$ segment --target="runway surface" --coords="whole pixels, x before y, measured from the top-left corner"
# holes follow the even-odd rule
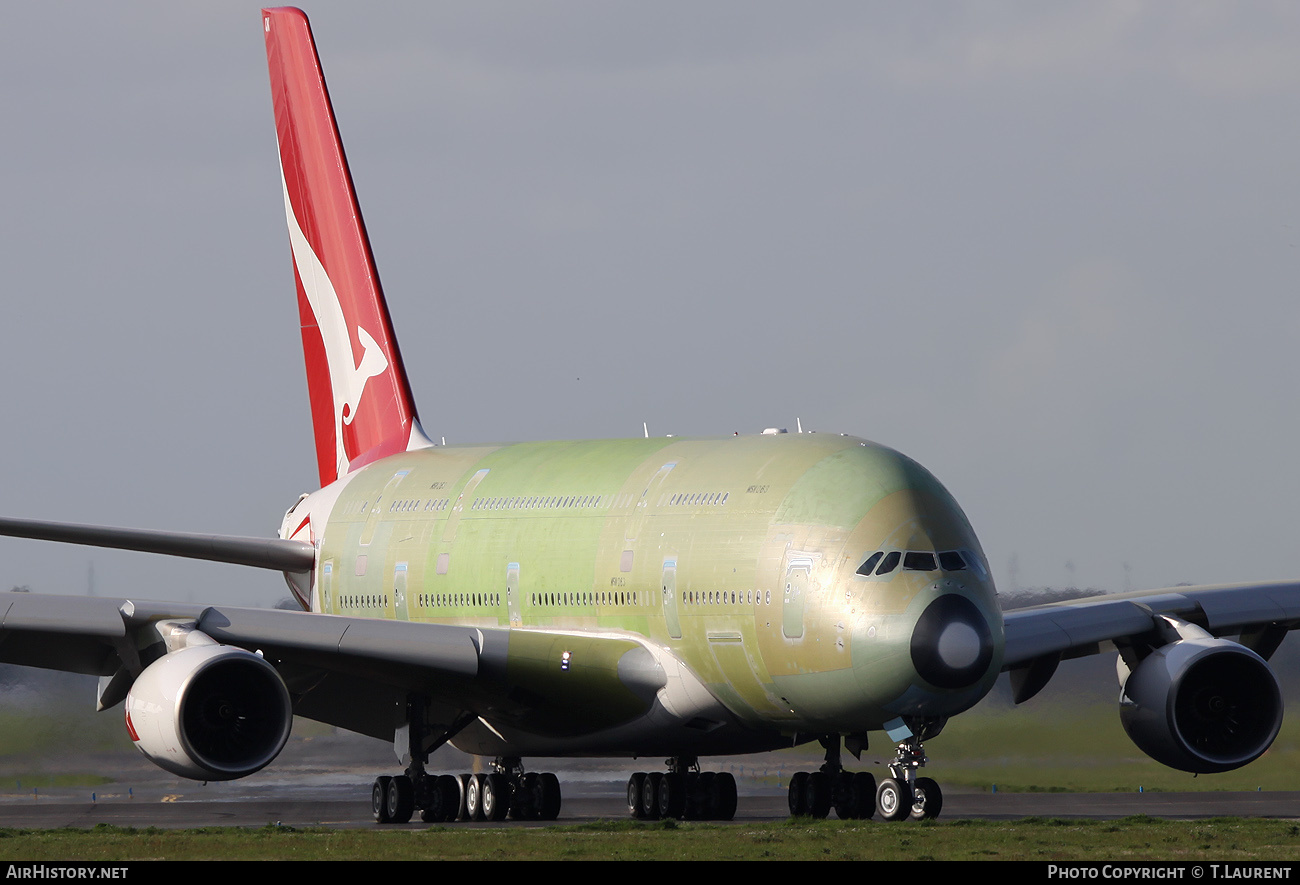
[[[157,768],[128,745],[116,752],[64,752],[37,758],[0,759],[0,827],[31,828],[89,827],[105,824],[127,827],[285,826],[374,827],[369,805],[370,786],[376,774],[401,772],[390,747],[382,743],[342,733],[296,737],[273,766],[242,780],[203,784],[178,778]],[[1114,819],[1134,815],[1189,819],[1224,816],[1300,818],[1300,792],[1091,793],[1087,794],[962,792],[946,789],[942,819],[1014,820],[1029,817]],[[625,818],[625,785],[632,770],[660,770],[662,759],[529,760],[531,770],[554,770],[561,780],[564,798],[559,824]],[[708,761],[707,767],[730,771],[737,779],[739,796],[736,823],[779,820],[788,817],[786,786],[793,770],[816,768],[820,761],[815,753],[806,758],[773,753]],[[431,771],[474,771],[475,759],[444,746],[430,761]],[[108,774],[112,781],[98,786],[43,787],[23,781],[39,776],[44,784],[61,775],[84,783],[87,771]],[[549,824],[506,822],[502,824],[445,824],[458,827],[545,826]],[[417,821],[402,827],[417,828],[431,826]]]
[[[0,828],[91,828],[98,824],[132,827],[190,828],[216,826],[262,827],[272,823],[285,826],[350,828],[374,826],[368,803],[359,799],[250,798],[240,799],[155,799],[115,797],[93,803],[30,795],[21,799],[9,797],[0,803]],[[1017,820],[1028,817],[1114,819],[1138,814],[1179,820],[1226,816],[1300,818],[1300,792],[1264,793],[1004,794],[955,794],[945,797],[944,820],[963,819]],[[620,797],[566,799],[558,825],[624,817],[627,811]],[[784,819],[788,814],[783,796],[742,796],[735,824]],[[548,826],[553,824],[505,822],[500,824],[462,823],[439,825],[459,827]],[[414,829],[432,826],[417,821],[397,827]]]

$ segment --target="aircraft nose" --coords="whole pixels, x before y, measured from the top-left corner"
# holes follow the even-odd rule
[[[963,689],[973,686],[985,677],[994,653],[992,630],[986,618],[968,598],[956,594],[945,594],[934,599],[922,613],[912,633],[910,648],[911,657],[917,673],[933,686],[948,689]]]

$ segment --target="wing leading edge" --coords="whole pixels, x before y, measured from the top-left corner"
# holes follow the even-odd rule
[[[137,551],[236,564],[287,572],[308,572],[314,567],[315,551],[310,544],[293,540],[151,530],[72,524],[0,517],[0,536],[6,536]]]
[[[1026,701],[1044,687],[1060,660],[1098,653],[1106,642],[1122,647],[1141,643],[1152,647],[1167,644],[1171,629],[1177,635],[1177,624],[1188,624],[1214,637],[1239,635],[1241,644],[1267,660],[1288,631],[1300,625],[1300,582],[1273,582],[1191,586],[1091,597],[1009,611],[1004,614],[1006,643],[1003,670],[1011,672],[1016,703]]]
[[[447,740],[472,721],[490,722],[492,734],[503,728],[552,740],[617,728],[647,715],[658,703],[657,693],[671,681],[660,659],[637,637],[402,622],[278,610],[17,593],[0,600],[0,661],[100,676],[100,708],[115,706],[147,669],[173,665],[187,645],[219,645],[254,653],[275,668],[290,696],[294,714],[390,741],[407,720],[407,705],[415,701],[427,705],[429,731]]]

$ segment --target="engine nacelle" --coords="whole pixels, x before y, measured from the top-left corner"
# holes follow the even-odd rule
[[[1282,723],[1283,705],[1277,679],[1263,658],[1238,643],[1214,637],[1175,641],[1151,653],[1126,679],[1121,700],[1121,721],[1131,740],[1150,757],[1168,766],[1193,773],[1212,773],[1236,769],[1258,758],[1273,743]]]
[[[260,656],[241,649],[213,644],[186,648],[166,655],[149,665],[135,681],[126,699],[126,725],[137,746],[152,762],[177,775],[198,780],[230,780],[252,774],[270,763],[286,744],[292,724],[292,708],[286,687],[276,670]]]

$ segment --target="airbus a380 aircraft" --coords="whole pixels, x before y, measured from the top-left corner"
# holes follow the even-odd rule
[[[144,754],[171,773],[202,780],[241,778],[264,767],[281,752],[295,714],[393,742],[405,772],[376,779],[371,796],[378,821],[558,816],[562,795],[555,775],[525,770],[524,758],[553,756],[663,757],[666,770],[630,776],[628,807],[638,817],[732,818],[737,804],[733,777],[699,770],[699,758],[821,742],[825,764],[790,780],[792,814],[933,818],[943,803],[937,784],[917,771],[927,762],[921,743],[988,693],[1000,671],[1010,671],[1017,702],[1043,689],[1061,659],[1114,647],[1120,652],[1123,725],[1152,758],[1190,772],[1224,771],[1249,763],[1269,747],[1281,724],[1279,684],[1265,661],[1300,618],[1300,583],[1198,587],[1111,596],[1002,614],[978,539],[956,502],[928,471],[902,454],[865,440],[823,433],[435,447],[422,431],[379,283],[307,21],[298,9],[263,10],[289,236],[296,276],[321,488],[300,498],[285,515],[278,539],[226,537],[3,520],[2,534],[211,559],[282,571],[304,612],[16,594],[0,604],[0,660],[99,675],[99,708],[125,703],[126,728]],[[445,742],[494,760],[489,774],[438,776],[425,769],[430,753]],[[872,733],[898,747],[883,777],[844,769],[842,748],[859,757]]]

